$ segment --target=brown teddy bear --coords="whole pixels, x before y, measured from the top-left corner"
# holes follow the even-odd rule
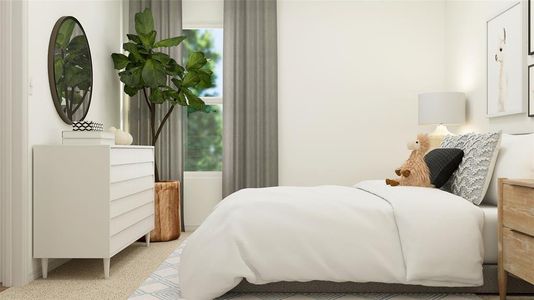
[[[429,169],[424,159],[426,152],[429,150],[430,144],[428,136],[424,134],[419,134],[416,141],[408,143],[408,149],[412,151],[410,156],[406,162],[398,169],[394,171],[400,177],[396,180],[392,179],[386,179],[386,184],[393,186],[409,186],[432,187]]]

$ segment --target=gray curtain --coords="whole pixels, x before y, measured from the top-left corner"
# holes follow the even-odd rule
[[[156,145],[156,159],[158,166],[160,176],[160,180],[178,180],[182,183],[183,175],[182,110],[180,106],[176,106],[171,116],[163,129]],[[129,2],[129,33],[135,33],[135,24],[134,17],[136,13],[141,11],[146,8],[150,8],[153,14],[155,23],[155,29],[158,33],[157,40],[181,35],[182,31],[182,4],[181,0],[133,0]],[[130,98],[128,114],[128,128],[134,139],[134,144],[143,145],[149,145],[151,141],[150,134],[149,110],[140,93],[136,96]],[[170,104],[165,104],[156,106],[156,124],[159,124],[164,115],[168,111]],[[182,61],[180,47],[167,48],[167,53],[179,63]],[[180,188],[182,202],[181,209],[182,216],[183,216],[183,188]],[[184,228],[182,219],[182,229]]]
[[[224,9],[223,102],[224,106],[223,113],[224,127],[223,132],[223,195],[226,196],[242,188],[274,186],[278,184],[277,71],[277,15],[276,0],[225,0]]]

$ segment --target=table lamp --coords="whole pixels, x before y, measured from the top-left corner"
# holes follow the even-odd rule
[[[436,129],[428,135],[429,137],[431,149],[439,147],[443,138],[447,135],[452,135],[452,133],[448,131],[446,125],[457,125],[465,123],[465,105],[466,101],[464,93],[458,92],[434,92],[432,93],[425,93],[419,94],[418,114],[419,116],[419,125],[437,125]]]

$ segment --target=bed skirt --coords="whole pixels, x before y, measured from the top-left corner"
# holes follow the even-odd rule
[[[315,293],[333,293],[337,292],[346,293],[466,293],[489,294],[498,294],[497,265],[492,264],[483,266],[484,285],[476,287],[435,287],[416,285],[390,284],[380,283],[331,282],[323,281],[301,282],[279,282],[260,285],[251,284],[244,280],[229,292],[234,293],[267,292]],[[507,290],[508,294],[534,294],[534,286],[520,279],[509,275]]]

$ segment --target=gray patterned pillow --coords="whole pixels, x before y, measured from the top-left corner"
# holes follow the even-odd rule
[[[495,164],[500,145],[501,137],[501,132],[487,133],[481,134],[471,133],[463,135],[454,136],[450,135],[445,137],[441,144],[440,148],[458,148],[464,150],[464,157],[458,168],[444,188],[456,195],[460,196],[477,205],[481,203],[484,197],[490,182]]]

